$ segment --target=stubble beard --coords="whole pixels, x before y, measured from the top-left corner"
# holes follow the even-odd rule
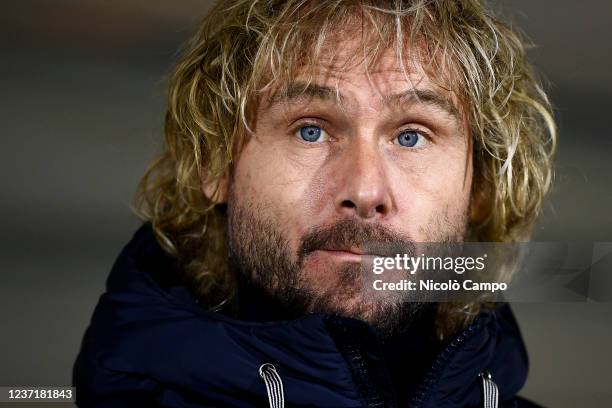
[[[319,283],[316,288],[304,272],[304,264],[310,254],[319,249],[352,247],[370,248],[383,256],[391,256],[395,253],[415,253],[415,243],[410,237],[394,232],[379,224],[365,223],[354,218],[340,220],[330,226],[313,228],[301,238],[298,253],[293,255],[289,242],[271,217],[267,217],[265,211],[257,206],[237,200],[234,192],[230,189],[228,204],[228,231],[230,264],[232,268],[277,301],[292,316],[300,316],[309,313],[320,313],[333,314],[362,320],[372,325],[383,335],[391,335],[395,330],[408,324],[416,317],[425,304],[415,299],[411,299],[409,291],[389,297],[376,297],[364,289],[366,282],[372,275],[371,270],[367,271],[363,263],[345,263],[329,273],[337,274],[322,288]],[[435,227],[427,228],[428,242],[456,242],[464,239],[467,217],[455,216],[455,222],[449,222],[448,210],[444,214],[431,218],[436,220]]]

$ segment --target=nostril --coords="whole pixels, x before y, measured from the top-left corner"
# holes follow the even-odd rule
[[[348,208],[352,209],[357,207],[356,206],[352,201],[348,200],[345,200],[341,202],[342,207]]]
[[[381,204],[377,206],[376,207],[376,212],[383,214],[384,214],[386,210],[385,205]]]

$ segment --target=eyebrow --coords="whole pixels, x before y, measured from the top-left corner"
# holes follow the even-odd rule
[[[326,101],[333,101],[340,104],[345,103],[346,99],[337,88],[299,81],[290,83],[274,96],[270,102],[270,107],[283,102],[290,102],[305,98],[306,99],[318,99]],[[383,103],[386,105],[423,104],[428,105],[443,111],[456,119],[460,119],[460,112],[452,101],[440,94],[432,90],[424,89],[410,89],[405,91],[389,95],[383,96]]]
[[[455,105],[451,100],[432,90],[414,89],[409,89],[409,90],[395,94],[389,95],[384,98],[386,104],[391,104],[395,103],[400,105],[405,103],[412,104],[416,104],[420,103],[432,106],[445,112],[456,119],[460,119],[460,115],[459,111]]]
[[[346,100],[336,88],[305,82],[291,82],[286,86],[272,98],[271,105],[273,105],[284,102],[289,102],[304,98],[308,99],[313,98],[324,100],[331,100],[342,103]]]

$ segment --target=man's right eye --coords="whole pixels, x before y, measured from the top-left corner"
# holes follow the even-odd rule
[[[300,128],[297,132],[297,136],[304,141],[309,143],[322,142],[327,140],[328,136],[326,132],[320,127],[315,125],[308,125]]]

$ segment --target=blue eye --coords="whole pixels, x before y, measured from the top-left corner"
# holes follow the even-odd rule
[[[315,142],[319,140],[323,133],[323,130],[318,126],[313,125],[309,125],[303,127],[299,129],[299,135],[304,141],[309,142]]]
[[[419,132],[411,130],[407,130],[402,132],[397,138],[397,143],[404,147],[414,147],[422,144],[426,142],[424,137]]]

